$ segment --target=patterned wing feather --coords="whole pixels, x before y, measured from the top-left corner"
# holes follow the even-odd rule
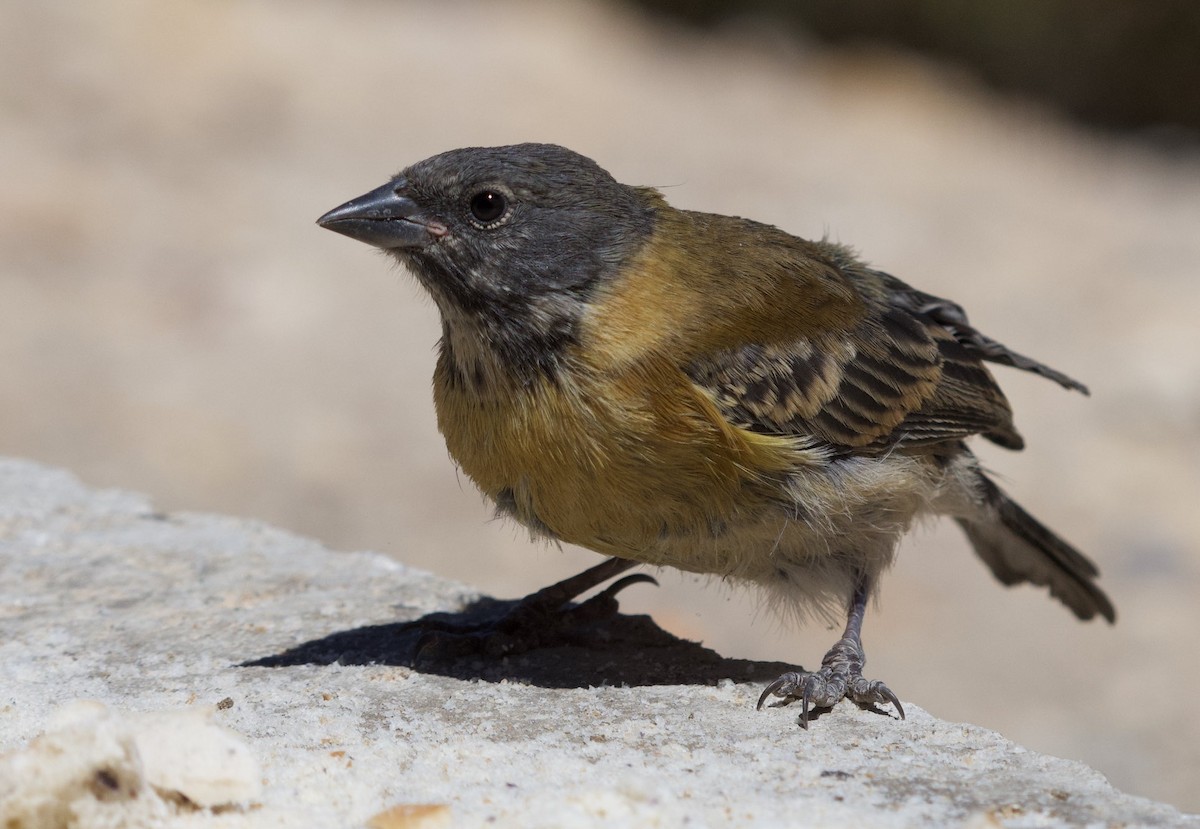
[[[1023,442],[1013,427],[1008,402],[981,361],[984,357],[935,317],[916,310],[892,286],[904,284],[889,277],[882,296],[866,296],[871,312],[854,328],[771,345],[749,345],[700,358],[687,368],[693,381],[708,391],[727,418],[740,427],[774,434],[804,434],[850,454],[878,454],[898,448],[917,448],[980,433],[1009,448],[1019,449]]]

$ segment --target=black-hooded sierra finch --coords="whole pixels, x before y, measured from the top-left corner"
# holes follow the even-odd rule
[[[411,165],[386,184],[323,215],[320,225],[386,250],[407,266],[433,298],[442,317],[442,334],[433,387],[439,426],[454,460],[503,513],[545,537],[586,547],[612,558],[573,579],[533,595],[517,611],[545,610],[641,562],[754,583],[799,610],[846,611],[846,630],[815,672],[786,672],[761,694],[801,700],[803,725],[811,706],[831,706],[845,696],[862,705],[900,702],[886,684],[864,679],[861,626],[867,603],[902,536],[919,515],[948,515],[962,527],[976,552],[1001,582],[1043,585],[1081,619],[1116,617],[1091,562],[1009,499],[982,470],[964,441],[976,434],[1009,449],[1023,448],[1007,401],[984,363],[1011,365],[1086,393],[1079,382],[1003,346],[972,328],[963,309],[870,267],[841,245],[805,240],[752,220],[674,209],[653,189],[622,185],[590,159],[556,145],[524,145],[453,150]]]

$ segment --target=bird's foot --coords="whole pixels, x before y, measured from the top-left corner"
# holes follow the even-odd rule
[[[890,703],[902,719],[906,717],[898,697],[881,681],[865,679],[862,675],[864,660],[861,645],[852,639],[842,638],[824,657],[821,668],[814,672],[803,671],[785,673],[766,687],[756,705],[760,710],[770,695],[782,698],[781,706],[798,699],[802,704],[800,725],[807,730],[810,710],[816,708],[830,708],[846,697],[863,708]]]
[[[657,585],[657,581],[648,574],[633,574],[617,580],[602,591],[578,604],[571,602],[581,593],[633,565],[613,559],[587,571],[538,591],[518,601],[496,618],[480,623],[459,623],[443,620],[426,620],[412,624],[419,626],[421,633],[417,642],[414,662],[430,659],[451,659],[464,656],[479,655],[495,658],[557,645],[576,644],[596,622],[616,616],[619,612],[618,593],[633,584],[647,582]]]

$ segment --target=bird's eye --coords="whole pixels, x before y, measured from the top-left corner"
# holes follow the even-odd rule
[[[470,202],[470,212],[475,219],[486,224],[498,220],[505,212],[507,208],[507,201],[503,194],[492,190],[484,190],[473,196]]]

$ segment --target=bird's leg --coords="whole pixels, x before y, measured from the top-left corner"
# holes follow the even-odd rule
[[[900,701],[883,682],[864,679],[862,675],[865,659],[861,638],[861,630],[871,586],[870,577],[861,575],[857,581],[848,609],[848,619],[842,638],[824,655],[821,668],[814,672],[788,672],[779,677],[764,690],[758,701],[758,709],[772,695],[783,698],[783,705],[799,698],[802,704],[800,725],[807,730],[810,707],[831,707],[845,697],[862,706],[872,706],[889,702],[903,720],[905,716]]]
[[[633,574],[620,579],[596,595],[577,605],[569,604],[575,597],[634,566],[637,562],[614,557],[573,576],[530,594],[517,602],[497,619],[482,623],[466,624],[445,620],[425,620],[412,624],[420,626],[422,635],[417,647],[417,659],[431,656],[450,657],[475,653],[497,656],[518,653],[570,640],[570,630],[600,618],[616,615],[618,608],[617,594],[630,585],[643,582],[658,584],[651,575]]]

